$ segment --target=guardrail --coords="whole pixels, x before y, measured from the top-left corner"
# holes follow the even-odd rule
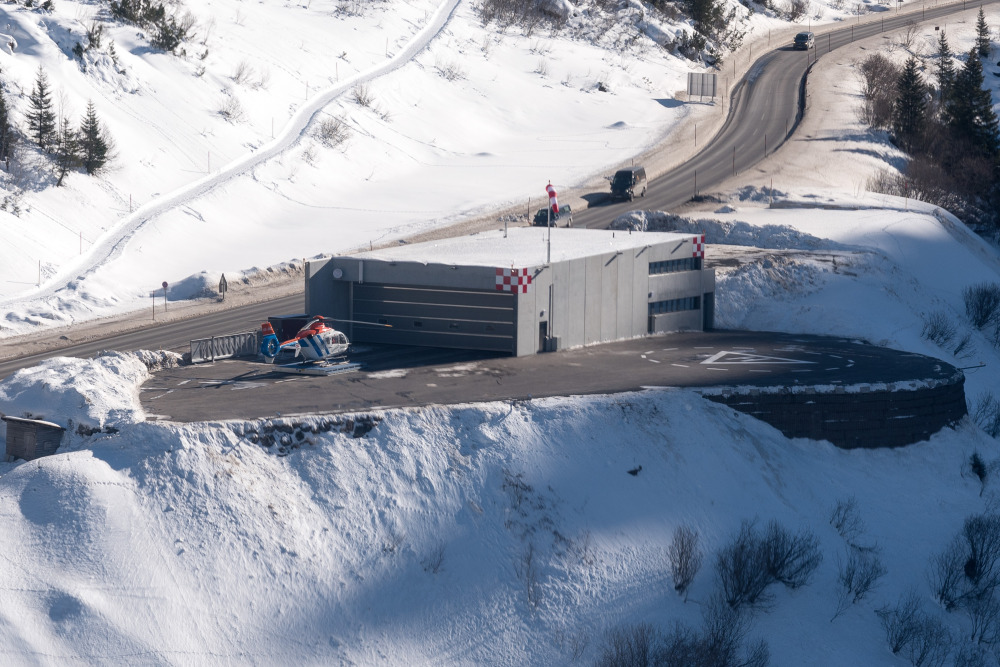
[[[191,362],[195,363],[242,356],[253,356],[258,353],[259,341],[259,331],[254,330],[195,340],[190,341],[190,350]]]

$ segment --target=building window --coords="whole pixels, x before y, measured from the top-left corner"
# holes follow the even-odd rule
[[[702,267],[702,258],[689,257],[687,258],[661,261],[649,263],[649,275],[656,275],[684,271],[700,270]]]
[[[652,302],[648,304],[648,311],[649,315],[654,315],[700,309],[700,302],[701,298],[697,296],[662,301]]]

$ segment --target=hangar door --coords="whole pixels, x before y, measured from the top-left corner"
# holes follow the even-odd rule
[[[407,286],[371,283],[353,283],[352,288],[353,318],[353,341],[364,342],[471,349],[514,353],[516,336],[515,317],[515,297],[513,293],[487,290],[470,290]],[[392,326],[367,326],[358,321]]]

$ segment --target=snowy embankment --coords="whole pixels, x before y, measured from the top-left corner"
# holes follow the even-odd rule
[[[86,436],[73,433],[59,455],[28,463],[0,464],[0,494],[7,509],[0,533],[10,573],[0,591],[0,642],[7,662],[299,663],[408,664],[587,664],[600,655],[606,628],[644,622],[667,628],[677,619],[695,625],[716,583],[711,556],[695,578],[687,603],[672,590],[664,553],[674,529],[683,523],[695,528],[708,555],[728,542],[743,520],[776,520],[791,529],[810,528],[817,536],[824,560],[808,585],[792,592],[778,587],[772,609],[757,612],[751,636],[769,641],[773,664],[894,664],[872,609],[894,601],[909,586],[923,587],[929,557],[941,550],[967,515],[989,507],[992,487],[981,498],[979,481],[963,471],[973,450],[993,459],[997,446],[969,423],[904,450],[849,452],[818,442],[785,440],[773,428],[684,391],[664,390],[617,396],[527,401],[384,413],[380,424],[363,439],[332,432],[326,419],[177,425],[142,422],[135,391],[145,374],[141,360],[100,357],[70,371],[81,376],[103,375],[101,383],[79,387],[77,406],[61,394],[70,361],[53,361],[28,383],[22,374],[0,384],[0,409],[52,404],[64,418],[118,430]],[[880,545],[889,572],[873,594],[832,621],[836,606],[838,565],[849,549],[828,521],[834,506],[852,495],[858,503],[865,543]],[[286,457],[241,435],[285,426],[297,444]],[[957,630],[963,619],[944,616]]]

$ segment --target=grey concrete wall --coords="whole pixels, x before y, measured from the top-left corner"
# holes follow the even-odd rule
[[[613,297],[616,303],[616,325],[614,339],[624,338],[632,336],[633,304],[633,289],[634,285],[633,272],[635,262],[633,252],[629,250],[617,255],[615,263],[618,270],[616,280],[617,294]],[[645,326],[641,332],[645,333]]]
[[[569,270],[569,275],[562,288],[566,298],[565,309],[566,315],[563,319],[559,334],[564,340],[563,347],[579,346],[585,344],[586,296],[586,260],[578,259],[567,263]]]
[[[648,331],[649,274],[648,264],[649,254],[649,248],[636,251],[633,257],[633,270],[631,278],[631,302],[632,316],[629,326],[630,336],[640,335]]]
[[[601,292],[600,315],[600,341],[608,341],[617,338],[617,300],[619,295],[618,288],[618,266],[617,255],[601,255],[597,258],[601,264]]]
[[[587,257],[585,261],[585,301],[584,340],[585,344],[592,344],[601,341],[602,274],[603,262],[600,257]]]
[[[693,244],[694,235],[693,234],[685,239],[668,241],[649,246],[647,253],[650,256],[646,259],[647,264],[653,262],[685,258],[692,257],[694,249]]]
[[[340,280],[344,281],[367,282],[447,288],[494,290],[496,285],[496,271],[494,267],[476,266],[457,266],[426,264],[418,262],[388,262],[380,260],[362,259],[350,257],[340,257],[327,260],[327,266],[323,269],[329,271],[331,281],[336,280],[332,277],[334,269],[340,268],[343,274]]]
[[[549,320],[548,305],[549,286],[552,282],[553,271],[551,266],[532,269],[533,277],[531,286],[526,293],[520,293],[516,294],[515,319],[517,329],[515,345],[515,355],[523,357],[538,352],[539,328],[539,322]]]
[[[705,291],[714,291],[703,289],[705,281],[704,275],[705,271],[687,271],[662,274],[649,276],[649,291],[652,295],[646,302],[653,302],[691,296],[699,296]],[[710,269],[707,273],[713,273]]]
[[[964,391],[964,375],[959,372],[949,381],[915,390],[847,392],[843,390],[770,393],[753,389],[720,395],[704,395],[707,399],[723,404],[767,422],[789,437],[800,437],[829,441],[840,448],[881,448],[902,446],[925,440],[943,428],[958,423],[967,413]]]
[[[658,333],[668,333],[686,331],[699,331],[702,329],[703,317],[703,313],[700,308],[699,310],[680,311],[671,313],[658,314],[653,316],[653,332]]]

